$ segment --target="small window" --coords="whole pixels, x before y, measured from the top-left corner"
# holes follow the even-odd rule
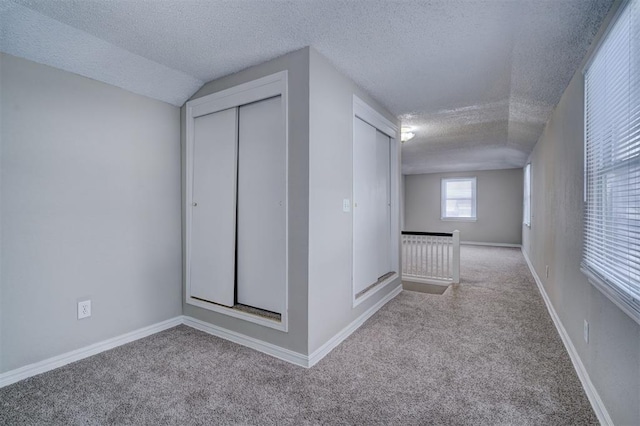
[[[471,178],[454,178],[442,179],[441,196],[441,219],[444,220],[476,221],[476,177]]]
[[[527,226],[531,227],[531,165],[530,163],[525,166],[524,171],[524,180],[523,203],[523,223]]]
[[[612,25],[585,72],[585,193],[583,269],[592,283],[640,324],[640,89],[640,36],[640,1],[629,1]]]

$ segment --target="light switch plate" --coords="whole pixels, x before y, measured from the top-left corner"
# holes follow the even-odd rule
[[[343,212],[350,212],[351,208],[350,205],[350,199],[343,199]]]

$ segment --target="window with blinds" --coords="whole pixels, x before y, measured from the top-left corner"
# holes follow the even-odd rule
[[[441,220],[476,220],[476,177],[471,178],[450,178],[442,179],[441,196]]]
[[[531,165],[529,162],[524,169],[524,175],[523,182],[524,180],[523,197],[523,223],[528,226],[532,225],[531,224]]]
[[[594,55],[585,72],[585,200],[583,269],[593,283],[640,323],[640,0],[631,0],[622,10]]]

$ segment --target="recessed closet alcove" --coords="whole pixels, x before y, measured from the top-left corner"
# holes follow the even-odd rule
[[[400,183],[399,127],[397,120],[311,48],[306,48],[204,85],[182,108],[184,312],[190,325],[306,367],[314,364],[401,290],[399,271]]]

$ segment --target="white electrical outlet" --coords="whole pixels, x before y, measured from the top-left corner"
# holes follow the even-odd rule
[[[583,335],[584,333],[584,339],[585,343],[589,343],[589,324],[585,318],[584,323],[584,330]]]
[[[351,208],[350,205],[350,199],[343,199],[343,212],[350,212]]]
[[[86,300],[84,301],[78,302],[78,319],[81,319],[86,318],[91,316],[91,300]]]
[[[546,273],[546,278],[550,277],[549,276],[549,265],[546,265],[546,271],[545,275]]]

